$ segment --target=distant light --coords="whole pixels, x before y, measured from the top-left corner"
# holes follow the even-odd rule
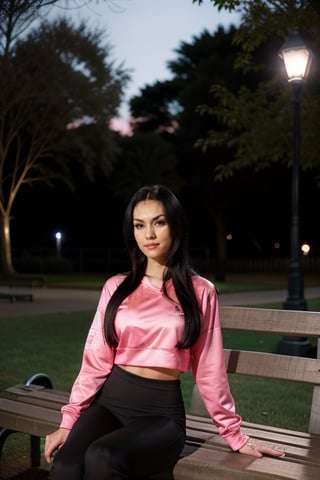
[[[55,233],[56,243],[56,258],[58,258],[58,260],[61,256],[61,252],[62,236],[62,232],[58,231]]]
[[[301,250],[303,254],[303,255],[307,256],[309,254],[310,250],[310,245],[306,244],[304,244],[301,246]]]
[[[280,243],[279,242],[275,242],[274,245],[274,249],[280,249]]]
[[[233,239],[232,233],[231,235],[230,233],[226,235],[226,239],[230,241],[231,240]]]

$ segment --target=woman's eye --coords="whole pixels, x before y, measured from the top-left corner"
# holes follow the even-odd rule
[[[162,226],[166,225],[166,224],[165,220],[159,220],[154,224],[158,226]]]
[[[136,229],[140,229],[143,228],[143,225],[139,223],[140,224],[134,224],[134,228]]]

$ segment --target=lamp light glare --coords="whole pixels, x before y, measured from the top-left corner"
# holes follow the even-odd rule
[[[294,32],[288,39],[282,47],[278,55],[282,58],[285,67],[289,82],[300,82],[305,80],[308,76],[313,56],[312,52],[305,44],[297,32]]]
[[[309,60],[310,54],[307,48],[302,49],[288,50],[283,50],[282,55],[286,70],[289,82],[294,81],[302,81],[307,77],[309,68],[310,68],[310,62]]]

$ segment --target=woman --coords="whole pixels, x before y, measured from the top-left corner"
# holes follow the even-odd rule
[[[234,451],[259,457],[265,454],[281,457],[284,452],[260,443],[252,443],[240,430],[242,419],[237,415],[226,375],[217,297],[214,285],[191,269],[188,258],[186,218],[180,203],[171,191],[162,185],[144,186],[136,192],[129,203],[124,216],[124,236],[132,267],[130,273],[113,276],[106,281],[102,291],[95,316],[86,341],[81,368],[72,388],[69,404],[62,408],[62,420],[60,428],[46,438],[45,457],[49,463],[55,451],[50,478],[54,480],[93,480],[120,479],[145,476],[172,468],[178,459],[185,443],[185,413],[180,387],[180,375],[191,367],[194,377],[206,406],[220,434]]]

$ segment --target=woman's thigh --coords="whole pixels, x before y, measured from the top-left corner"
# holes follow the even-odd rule
[[[51,479],[61,479],[64,471],[68,472],[65,478],[71,480],[82,477],[84,469],[84,460],[85,454],[89,446],[97,439],[121,427],[122,425],[111,412],[96,404],[90,407],[82,414],[74,425],[64,445],[58,450],[54,456],[53,464],[51,470]]]
[[[175,421],[169,418],[158,416],[148,416],[138,418],[119,429],[113,431],[96,440],[87,451],[86,462],[86,469],[95,469],[96,477],[92,474],[87,478],[103,478],[103,471],[106,476],[106,471],[113,470],[114,478],[118,478],[117,474],[121,471],[124,475],[123,478],[141,476],[163,471],[173,466],[179,458],[185,442],[185,430]],[[107,465],[108,461],[112,465]],[[105,463],[102,459],[106,459]]]

